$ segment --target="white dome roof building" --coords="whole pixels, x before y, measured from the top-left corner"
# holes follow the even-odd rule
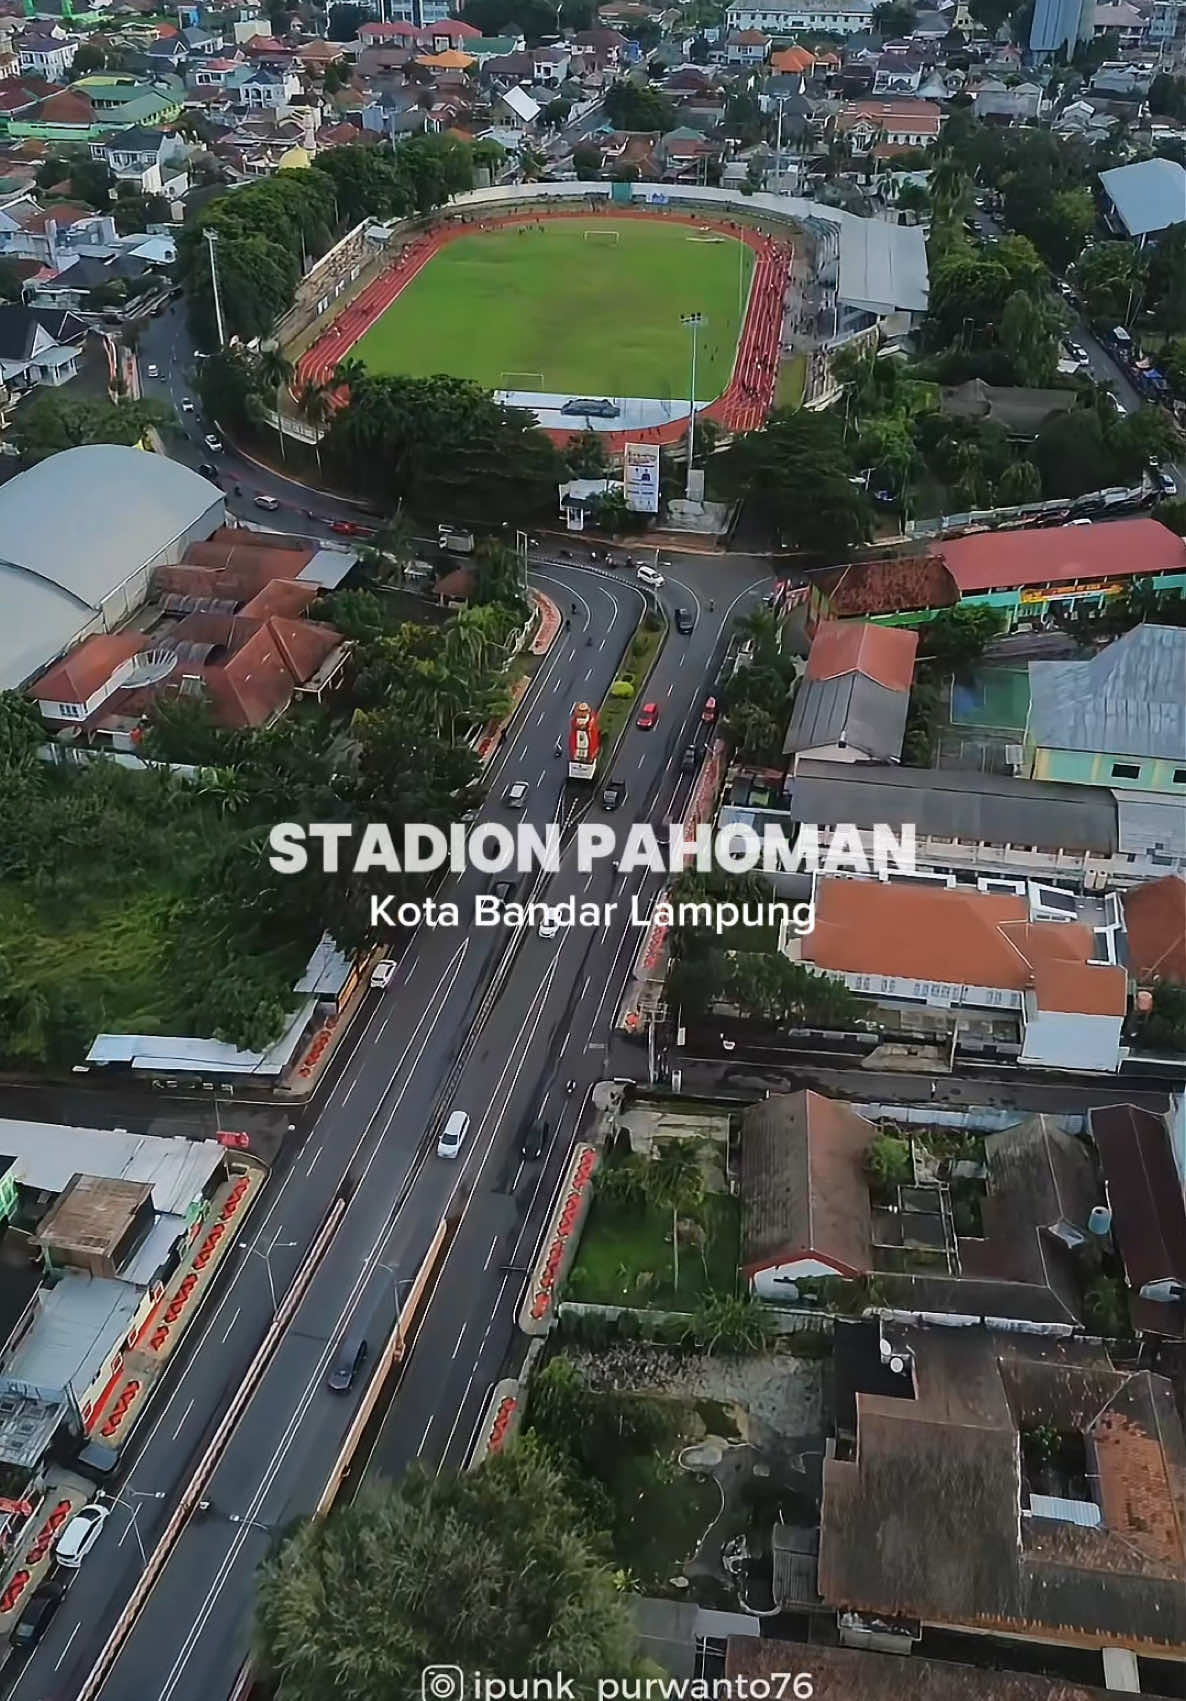
[[[88,634],[116,629],[146,598],[153,568],[180,560],[190,542],[206,539],[225,519],[224,495],[216,487],[186,466],[160,455],[125,446],[100,444],[74,448],[50,457],[0,487],[0,690],[21,687]]]

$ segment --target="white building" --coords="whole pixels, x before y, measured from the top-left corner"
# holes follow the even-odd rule
[[[868,29],[872,26],[873,5],[862,0],[838,0],[821,0],[803,5],[780,3],[774,0],[748,0],[748,3],[730,4],[726,12],[726,27],[728,31],[757,29],[772,37],[792,36],[799,32],[817,31],[840,35],[852,35]]]

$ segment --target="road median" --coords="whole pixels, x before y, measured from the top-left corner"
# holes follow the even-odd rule
[[[648,607],[642,615],[615,677],[603,700],[599,714],[601,737],[601,777],[608,775],[636,705],[642,696],[668,635],[669,623],[662,610]]]

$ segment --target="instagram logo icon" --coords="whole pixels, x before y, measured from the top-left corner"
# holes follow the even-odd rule
[[[453,1664],[434,1664],[423,1667],[421,1683],[422,1701],[461,1701],[464,1693],[464,1674],[461,1667]]]

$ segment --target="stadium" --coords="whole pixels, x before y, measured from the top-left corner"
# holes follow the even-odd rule
[[[378,375],[443,373],[476,381],[506,402],[528,408],[558,441],[586,429],[604,433],[611,452],[629,440],[672,444],[684,435],[693,388],[697,410],[730,432],[756,429],[774,405],[781,362],[795,311],[802,334],[805,296],[811,295],[815,349],[843,341],[896,312],[908,319],[926,307],[926,265],[921,233],[788,198],[688,187],[661,191],[626,185],[549,183],[479,191],[457,198],[442,216],[370,227],[340,256],[327,256],[309,281],[307,306],[280,335],[295,362],[294,390],[327,382],[347,359]]]

